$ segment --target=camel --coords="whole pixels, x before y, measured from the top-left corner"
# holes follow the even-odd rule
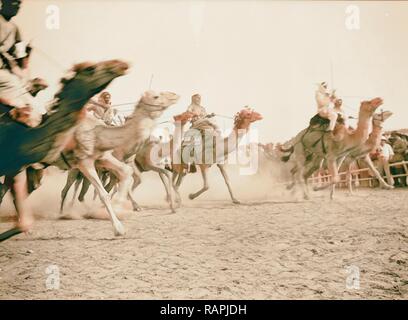
[[[74,193],[70,205],[73,206],[75,200],[81,183],[82,183],[82,187],[79,194],[78,199],[79,202],[84,202],[86,194],[91,184],[88,179],[85,178],[79,169],[72,169],[68,171],[66,183],[64,187],[61,192],[60,215],[63,215],[64,211],[64,206],[66,197],[71,187],[75,183],[74,189]],[[97,168],[98,175],[102,183],[105,184],[107,176],[107,171],[102,170]],[[94,199],[98,196],[95,189]]]
[[[115,202],[121,207],[128,198],[131,202],[135,211],[139,207],[132,194],[131,189],[133,168],[124,162],[131,157],[144,141],[149,138],[157,118],[161,116],[166,109],[177,102],[179,98],[177,94],[170,92],[155,93],[154,91],[146,91],[142,96],[135,108],[133,114],[123,126],[109,127],[102,125],[82,124],[76,129],[75,136],[75,143],[70,151],[61,153],[61,157],[53,164],[61,169],[79,169],[84,176],[89,180],[96,190],[101,200],[108,212],[116,236],[123,235],[125,231],[123,226],[117,218],[109,194],[105,189],[97,173],[96,168],[103,168],[112,171],[119,178],[118,196]]]
[[[224,163],[230,153],[236,149],[239,141],[248,130],[251,124],[257,121],[262,120],[262,116],[258,113],[250,109],[246,108],[236,114],[234,121],[234,126],[232,131],[229,136],[221,140],[216,139],[212,136],[206,136],[201,142],[198,148],[201,148],[204,161],[195,159],[193,163],[199,165],[203,180],[203,187],[198,191],[189,195],[189,199],[193,200],[209,189],[207,174],[208,169],[214,164],[217,164],[227,186],[232,202],[236,204],[240,203],[235,197],[233,193],[225,167]],[[178,190],[185,175],[191,163],[186,163],[185,154],[183,148],[182,150],[180,159],[172,159],[173,182],[176,193],[179,199]],[[219,152],[220,146],[223,152]],[[207,157],[208,153],[213,156]],[[210,143],[215,141],[216,140],[216,143]]]
[[[82,175],[79,169],[72,169],[68,172],[66,184],[61,192],[60,215],[64,214],[63,213],[65,200],[68,193],[72,185],[75,183],[74,190],[73,198],[71,203],[71,207],[75,200],[79,187],[82,182],[82,187],[78,199],[82,203],[86,194],[90,186],[90,182]],[[113,119],[110,110],[106,110],[99,105],[98,103],[93,101],[87,105],[87,111],[93,111],[97,108],[101,109],[99,112],[103,114],[102,119],[98,119],[91,113],[87,114],[87,117],[94,120],[97,124],[113,125]],[[98,173],[102,182],[105,183],[106,181],[106,171],[98,170]],[[95,190],[94,198],[96,198],[97,194]]]
[[[29,193],[26,172],[26,168],[34,163],[52,164],[59,156],[62,151],[71,147],[74,131],[83,118],[83,108],[90,98],[105,88],[116,78],[125,74],[128,67],[126,63],[116,60],[111,60],[97,63],[82,63],[74,66],[69,76],[61,80],[62,88],[55,96],[54,102],[38,127],[32,128],[12,120],[8,113],[4,113],[0,118],[0,149],[9,151],[0,156],[0,176],[5,176],[6,183],[12,190],[15,205],[19,218],[15,228],[0,237],[0,242],[16,234],[27,231],[31,228],[34,220],[31,210],[26,201]],[[4,105],[0,110],[5,111]]]
[[[165,169],[161,161],[155,161],[152,156],[154,150],[160,150],[157,155],[162,159],[167,156],[170,156],[173,152],[173,147],[177,142],[182,140],[183,127],[193,118],[194,114],[187,111],[173,117],[176,127],[174,136],[168,143],[164,143],[150,139],[150,137],[137,148],[137,153],[130,157],[127,163],[136,166],[133,175],[134,180],[132,190],[136,189],[141,183],[140,172],[153,171],[157,172],[165,188],[166,194],[166,198],[169,203],[172,212],[175,212],[172,193],[171,173]],[[68,177],[67,183],[62,192],[61,212],[62,212],[63,202],[70,187],[74,182],[79,183],[82,181],[82,177],[79,172],[75,170],[71,170]],[[110,178],[109,182],[105,187],[106,191],[109,193],[118,182],[118,180],[115,175],[108,174]],[[85,178],[83,184],[78,200],[82,202],[88,189],[89,183]]]
[[[333,132],[328,132],[320,125],[312,125],[302,131],[294,138],[294,142],[291,148],[284,150],[291,153],[287,156],[282,158],[283,161],[287,161],[292,157],[295,164],[291,172],[294,180],[293,184],[298,183],[302,186],[304,199],[309,199],[309,194],[307,180],[314,172],[320,168],[321,162],[324,158],[327,162],[327,166],[332,179],[331,181],[313,189],[318,190],[327,188],[339,182],[338,165],[338,161],[342,159],[365,143],[369,136],[372,119],[374,113],[383,102],[382,98],[376,98],[369,101],[365,101],[361,102],[357,127],[355,131],[348,130],[344,124],[338,124]]]
[[[183,138],[184,126],[191,121],[194,116],[192,112],[187,111],[173,117],[175,123],[175,129],[173,137],[171,138],[169,142],[165,143],[151,141],[144,146],[135,156],[134,163],[140,172],[149,171],[154,171],[158,172],[166,191],[166,198],[172,207],[173,205],[172,201],[173,197],[173,186],[171,172],[165,168],[165,164],[163,163],[163,159],[172,159],[174,154],[178,151],[177,147],[181,146],[181,142]],[[140,175],[139,178],[134,180],[133,190],[141,183]],[[180,198],[178,193],[176,193],[176,202],[180,204]],[[168,185],[163,177],[166,176],[169,183]]]
[[[385,189],[392,189],[394,187],[385,182],[382,176],[375,167],[370,157],[370,153],[374,151],[379,147],[383,133],[383,124],[391,115],[392,117],[392,112],[387,111],[383,111],[380,113],[375,113],[372,120],[373,129],[365,143],[359,146],[349,153],[345,159],[341,159],[338,167],[341,166],[343,161],[346,168],[348,168],[347,171],[346,179],[349,192],[351,194],[353,193],[352,186],[352,177],[351,173],[353,164],[356,160],[360,159],[364,160],[377,179],[379,180],[381,186]],[[333,183],[332,187],[331,196],[333,199],[335,190],[335,186]]]

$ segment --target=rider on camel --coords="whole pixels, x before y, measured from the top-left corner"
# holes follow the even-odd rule
[[[192,128],[201,130],[209,129],[213,129],[214,131],[218,131],[218,127],[210,118],[214,116],[214,114],[207,114],[206,110],[201,104],[201,98],[200,94],[194,94],[191,99],[191,103],[190,105],[187,109],[187,111],[192,113],[195,115],[194,116],[192,120]]]
[[[22,40],[18,26],[11,21],[18,14],[21,4],[21,0],[2,0],[0,12],[0,103],[16,109],[11,110],[10,114],[15,120],[20,121],[31,127],[35,127],[41,122],[42,116],[38,110],[33,109],[35,106],[33,97],[28,88],[30,82],[27,78],[28,60],[30,51]]]
[[[318,109],[318,115],[323,118],[330,120],[330,123],[327,132],[333,132],[338,118],[338,114],[331,105],[336,99],[335,92],[334,90],[330,93],[327,87],[327,83],[323,82],[318,85],[318,89],[316,90],[315,97]]]

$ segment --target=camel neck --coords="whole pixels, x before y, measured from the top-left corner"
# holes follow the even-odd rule
[[[368,113],[361,110],[360,110],[359,114],[359,118],[356,130],[352,136],[355,140],[356,138],[356,143],[358,143],[363,142],[367,140],[369,136],[369,131],[371,123],[371,117]]]
[[[155,120],[150,117],[147,112],[136,108],[130,119],[122,126],[105,128],[102,130],[107,138],[103,139],[106,143],[105,148],[110,149],[115,149],[114,155],[121,159],[125,159],[132,154],[138,145],[150,138],[151,131],[155,124]]]
[[[382,126],[377,125],[373,125],[373,129],[367,141],[368,144],[373,147],[378,145],[380,144],[383,132],[383,130]]]
[[[225,159],[231,152],[232,152],[237,149],[237,147],[239,143],[242,139],[244,135],[244,131],[245,133],[249,130],[249,125],[244,125],[246,126],[240,125],[241,126],[235,125],[230,134],[225,138],[223,142],[224,146],[224,152],[223,154]]]

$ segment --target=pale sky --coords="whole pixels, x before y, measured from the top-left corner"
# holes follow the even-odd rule
[[[355,1],[173,1],[158,1],[24,0],[22,9],[15,20],[20,27],[25,40],[31,40],[35,48],[32,61],[32,74],[46,79],[53,85],[38,98],[42,101],[48,101],[56,91],[58,80],[73,63],[89,60],[95,61],[114,58],[123,59],[133,64],[129,74],[116,80],[109,88],[114,104],[137,101],[143,91],[147,90],[153,73],[152,89],[173,91],[181,95],[181,101],[164,115],[165,120],[189,106],[191,95],[198,92],[203,96],[203,105],[211,112],[231,116],[247,104],[263,114],[264,120],[256,124],[263,142],[274,142],[287,140],[306,126],[316,110],[314,98],[315,84],[325,80],[335,87],[347,106],[346,111],[355,116],[360,100],[381,96],[385,101],[384,108],[395,113],[387,122],[386,129],[408,128],[408,106],[405,100],[408,87],[408,3],[388,1],[359,2]],[[346,9],[350,5],[357,5],[360,11],[360,30],[348,30],[345,25]],[[60,8],[60,30],[50,30],[46,28],[47,8],[51,4]],[[221,127],[231,125],[230,121],[217,118]],[[129,111],[129,107],[122,107],[123,112]]]

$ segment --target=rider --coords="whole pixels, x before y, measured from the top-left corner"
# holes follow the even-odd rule
[[[342,117],[345,122],[347,118],[344,109],[342,107],[343,103],[342,99],[335,97],[334,102],[334,106],[333,110]]]
[[[89,103],[88,111],[92,111],[94,116],[98,119],[103,121],[105,125],[112,125],[113,123],[113,119],[116,115],[115,111],[116,111],[112,106],[111,99],[111,95],[109,92],[105,91],[99,95],[97,102],[90,100]]]
[[[25,43],[22,41],[19,29],[11,20],[19,11],[22,0],[1,0],[0,19],[0,102],[15,108],[24,108],[24,112],[28,113],[28,118],[24,123],[29,126],[34,127],[38,125],[41,121],[41,114],[37,111],[33,109],[34,104],[33,97],[29,92],[27,88],[28,83],[27,74],[27,66],[28,56]]]
[[[218,127],[210,118],[214,116],[214,114],[207,114],[206,110],[201,104],[201,95],[199,94],[194,94],[191,98],[191,103],[187,109],[187,111],[193,113],[194,115],[193,119],[191,120],[192,124],[192,128],[199,129],[206,129],[210,128],[217,132],[219,131]]]
[[[91,99],[88,103],[87,111],[92,113],[88,116],[88,120],[83,121],[77,128],[74,135],[77,143],[77,148],[74,155],[80,159],[83,159],[93,155],[94,149],[94,144],[93,137],[90,133],[93,128],[97,125],[104,125],[109,126],[113,125],[114,110],[111,105],[111,96],[109,92],[105,91],[99,95],[97,102]]]
[[[331,120],[328,128],[328,132],[332,132],[334,129],[338,118],[338,114],[331,105],[336,99],[334,90],[330,93],[327,87],[327,82],[323,82],[318,85],[318,89],[316,90],[315,97],[318,109],[318,113],[320,117]]]

